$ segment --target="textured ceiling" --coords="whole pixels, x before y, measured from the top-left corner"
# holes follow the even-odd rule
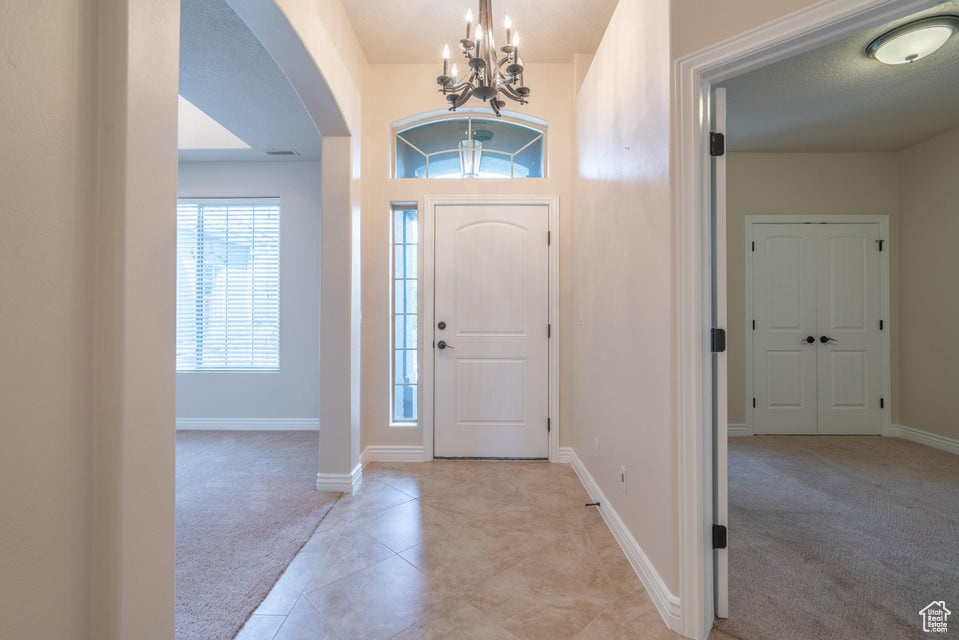
[[[727,133],[729,148],[734,151],[787,151],[791,152],[896,151],[959,126],[959,36],[955,36],[941,49],[928,57],[907,65],[890,66],[879,63],[864,54],[864,49],[874,38],[895,26],[922,16],[949,13],[959,14],[959,0],[949,0],[931,9],[754,71],[720,84],[727,88]]]
[[[465,36],[465,13],[470,8],[478,16],[478,1],[472,0],[342,0],[369,63],[375,64],[439,62],[444,43],[455,49],[457,41]],[[503,20],[507,14],[521,36],[522,56],[526,62],[571,62],[573,53],[595,53],[618,0],[492,0],[494,31],[498,42],[504,40]]]
[[[179,156],[182,161],[212,160],[229,161],[259,161],[272,159],[265,151],[277,149],[293,149],[300,154],[299,159],[315,160],[320,158],[321,138],[302,102],[283,73],[255,36],[224,0],[181,0],[180,94],[253,148],[249,149],[215,150],[181,150]]]

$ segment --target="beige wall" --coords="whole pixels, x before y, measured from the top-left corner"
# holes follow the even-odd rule
[[[669,30],[669,3],[665,0],[621,0],[583,83],[577,105],[578,155],[574,183],[572,282],[573,344],[565,363],[572,368],[573,444],[579,457],[674,594],[679,593],[677,478],[674,399],[672,223],[669,180],[670,60],[664,36]],[[627,470],[627,492],[624,496],[618,485],[618,468],[622,464]],[[594,442],[599,439],[599,456],[594,456]]]
[[[526,79],[534,92],[527,106],[508,104],[506,109],[549,121],[548,158],[548,177],[543,179],[509,180],[437,180],[391,179],[391,124],[431,110],[445,115],[445,100],[436,90],[437,65],[433,65],[373,65],[369,67],[364,87],[363,200],[363,436],[362,445],[423,445],[423,433],[419,427],[390,427],[389,277],[389,212],[391,202],[417,202],[422,210],[425,195],[558,195],[560,199],[560,309],[561,318],[560,349],[565,353],[569,340],[569,265],[571,230],[571,169],[573,69],[571,64],[530,64]],[[569,367],[561,361],[560,420],[560,443],[565,447],[569,442]],[[424,334],[421,345],[430,343]],[[483,106],[475,101],[466,106]]]
[[[959,289],[956,284],[959,270],[959,182],[956,178],[956,168],[959,164],[959,128],[902,151],[899,155],[899,207],[901,214],[899,275],[901,286],[900,390],[901,394],[899,421],[902,425],[952,439],[959,439],[959,312]]]
[[[0,23],[0,75],[6,84],[0,106],[4,143],[0,149],[0,191],[4,194],[0,224],[0,329],[0,418],[4,439],[0,457],[0,638],[89,638],[92,512],[93,364],[93,332],[96,115],[96,1],[88,0],[70,3],[21,1],[5,5]]]
[[[810,215],[867,214],[888,215],[890,226],[890,274],[897,274],[898,249],[896,240],[898,227],[897,154],[891,153],[730,153],[727,162],[727,185],[728,381],[729,424],[744,424],[746,420],[745,401],[745,329],[747,320],[745,310],[745,232],[744,217],[748,215]],[[891,276],[891,317],[889,321],[893,373],[896,369],[898,351],[897,280]],[[893,399],[891,403],[894,423],[897,415],[896,379],[892,378]]]
[[[705,2],[701,0],[670,0],[671,20],[671,49],[673,58],[679,58],[740,34],[761,25],[814,4],[818,0],[729,0],[722,2]]]

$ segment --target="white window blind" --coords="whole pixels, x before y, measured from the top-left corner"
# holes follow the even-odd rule
[[[279,370],[280,207],[277,199],[249,200],[179,200],[177,208],[177,316],[176,361],[177,370]]]

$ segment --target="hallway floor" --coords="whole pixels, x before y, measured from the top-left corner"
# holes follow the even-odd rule
[[[363,483],[355,494],[341,498],[236,638],[243,640],[495,639],[604,640],[681,638],[668,629],[597,510],[583,506],[589,498],[569,464],[508,462],[438,461],[427,463],[373,463],[364,468]]]

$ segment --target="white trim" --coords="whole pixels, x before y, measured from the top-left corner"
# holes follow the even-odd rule
[[[366,447],[361,454],[361,465],[364,466],[371,462],[423,462],[423,446],[394,446],[372,445]]]
[[[959,455],[959,440],[935,434],[910,427],[899,425],[892,425],[889,430],[889,435],[944,451],[952,454]]]
[[[573,449],[567,449],[572,467],[581,481],[592,501],[600,503],[599,511],[611,532],[616,539],[656,607],[666,625],[672,630],[679,631],[681,627],[680,608],[680,599],[670,591],[650,560],[606,498],[601,490]]]
[[[745,424],[727,424],[727,437],[741,437],[748,436],[752,435]]]
[[[557,454],[556,458],[553,462],[562,463],[571,463],[573,455],[575,455],[573,449],[569,447],[560,447]]]
[[[432,343],[431,332],[435,324],[434,311],[435,281],[434,277],[435,207],[446,205],[545,205],[548,209],[548,229],[554,238],[548,247],[549,263],[548,288],[551,335],[549,346],[549,412],[551,427],[548,437],[548,457],[551,462],[558,462],[560,419],[559,402],[560,340],[561,332],[559,306],[559,236],[559,196],[425,196],[420,225],[422,241],[419,259],[420,322],[419,327],[420,361],[421,380],[420,397],[420,422],[423,433],[423,461],[433,460],[434,420],[434,374],[433,349],[425,346]]]
[[[709,232],[708,114],[711,85],[934,5],[936,0],[824,0],[796,12],[682,58],[676,60],[673,79],[675,114],[673,121],[673,198],[676,310],[676,397],[679,536],[680,599],[683,604],[681,633],[691,638],[706,639],[714,621],[713,578],[711,539],[712,456],[710,355],[708,345],[710,280],[707,265],[703,266],[704,244]]]
[[[351,494],[359,485],[362,481],[362,464],[357,464],[350,474],[330,474],[318,473],[316,480],[316,487],[317,491],[337,492]]]
[[[289,419],[279,418],[271,419],[229,418],[176,418],[176,430],[218,430],[241,431],[307,431],[319,429],[319,419]]]
[[[751,400],[754,391],[753,348],[754,333],[751,329],[753,291],[752,287],[753,265],[751,245],[753,238],[754,226],[758,224],[799,224],[803,223],[826,224],[879,224],[879,238],[883,240],[885,249],[880,253],[880,315],[885,321],[885,330],[881,331],[880,378],[880,390],[886,406],[881,410],[882,420],[879,431],[886,436],[890,430],[892,397],[891,390],[891,355],[890,336],[891,332],[890,279],[890,253],[892,249],[889,237],[889,215],[875,215],[843,214],[836,215],[744,215],[745,245],[745,296],[744,325],[745,335],[745,385],[746,429],[749,434],[754,434],[754,411]]]

